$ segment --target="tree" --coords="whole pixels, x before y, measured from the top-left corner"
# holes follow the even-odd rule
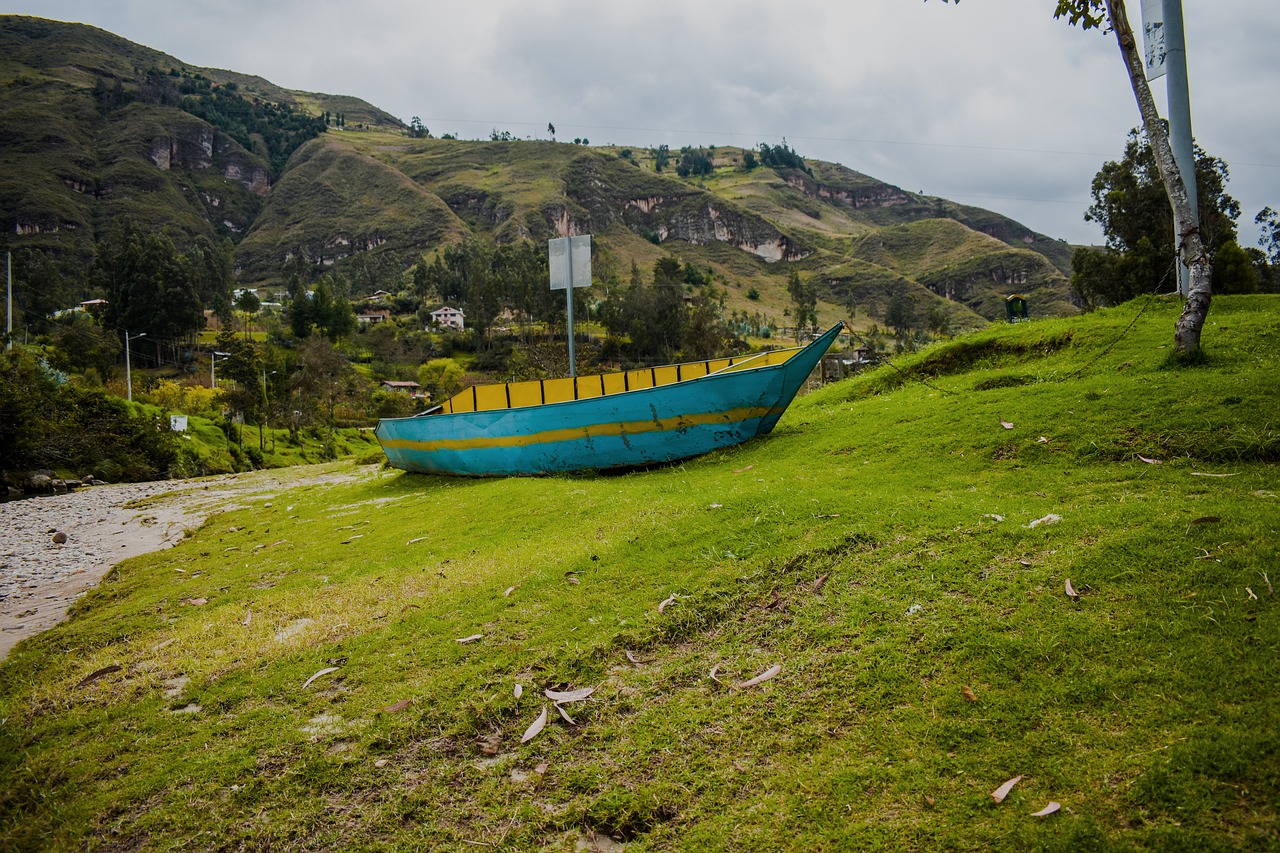
[[[249,327],[252,317],[257,314],[261,307],[261,302],[256,292],[252,288],[243,289],[235,301],[236,308],[245,314],[245,335],[247,340],[249,337]]]
[[[431,360],[419,367],[417,374],[419,384],[432,395],[432,402],[440,402],[456,394],[461,388],[465,370],[451,358],[442,357]]]
[[[662,172],[670,162],[669,146],[664,144],[653,150],[656,172]]]
[[[409,135],[412,138],[430,138],[429,130],[424,125],[420,118],[416,115],[412,117],[410,124]]]
[[[1175,257],[1173,217],[1150,145],[1138,129],[1131,130],[1122,159],[1105,163],[1092,182],[1093,203],[1085,214],[1086,220],[1098,222],[1108,243],[1105,253],[1091,248],[1078,249],[1073,260],[1073,287],[1086,305],[1093,307],[1116,304],[1157,290],[1161,285],[1171,283],[1171,260]],[[1216,257],[1226,246],[1234,246],[1240,206],[1225,190],[1229,175],[1226,163],[1196,147],[1196,171],[1199,205],[1199,219],[1207,248]],[[1220,279],[1215,273],[1215,290]]]
[[[1110,247],[1123,251],[1131,251],[1139,239],[1145,236],[1170,257],[1174,256],[1172,211],[1167,200],[1151,146],[1137,128],[1130,131],[1121,162],[1106,162],[1093,180],[1092,189],[1093,203],[1085,214],[1085,220],[1099,223]],[[1195,146],[1196,175],[1200,229],[1208,249],[1212,252],[1235,240],[1240,204],[1225,191],[1229,175],[1227,163]]]
[[[1255,216],[1255,223],[1260,226],[1261,232],[1259,244],[1267,258],[1268,262],[1273,266],[1280,266],[1280,214],[1267,206]]]
[[[556,130],[554,124],[549,122],[547,126],[547,130],[553,142],[555,138]]]
[[[1175,348],[1178,353],[1187,354],[1199,349],[1202,328],[1207,317],[1212,295],[1212,259],[1206,247],[1182,176],[1175,160],[1166,127],[1160,116],[1146,78],[1143,58],[1129,22],[1124,0],[1058,0],[1054,14],[1055,19],[1063,18],[1085,30],[1097,28],[1114,34],[1130,81],[1146,135],[1153,149],[1155,160],[1173,212],[1179,257],[1190,271],[1189,287],[1183,311],[1175,325]]]
[[[1185,355],[1199,349],[1202,329],[1210,306],[1212,294],[1212,260],[1204,240],[1181,173],[1176,163],[1165,125],[1161,119],[1145,76],[1144,62],[1129,22],[1124,0],[1059,0],[1055,13],[1056,18],[1066,17],[1086,30],[1106,24],[1115,35],[1155,159],[1173,211],[1177,255],[1190,271],[1190,281],[1183,311],[1175,325],[1175,349]]]
[[[915,325],[915,312],[913,303],[901,292],[894,295],[888,305],[884,321],[886,325],[893,329],[896,337],[901,341]]]
[[[796,271],[792,270],[789,277],[787,288],[792,304],[795,321],[795,339],[799,343],[804,327],[808,326],[816,332],[818,321],[816,306],[817,301],[816,294],[813,287],[802,280]]]

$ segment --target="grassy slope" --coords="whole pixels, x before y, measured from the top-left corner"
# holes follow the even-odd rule
[[[1280,612],[1277,603],[1280,309],[1274,297],[1218,298],[1206,334],[1208,364],[1166,369],[1175,305],[1139,303],[1084,317],[989,329],[865,376],[802,397],[768,439],[669,468],[623,476],[465,481],[381,472],[355,485],[309,485],[218,516],[178,549],[129,561],[78,606],[73,620],[23,645],[0,670],[0,846],[27,849],[474,849],[568,849],[589,830],[631,840],[631,849],[1278,849],[1280,786]],[[553,686],[598,688],[532,740],[519,743]],[[754,688],[729,688],[777,663],[780,675]],[[989,793],[1015,775],[1025,776],[1001,806]],[[77,688],[84,675],[113,663],[124,668]],[[1028,816],[1052,800],[1064,807],[1054,818]]]

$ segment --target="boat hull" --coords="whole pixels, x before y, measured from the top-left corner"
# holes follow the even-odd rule
[[[675,461],[740,443],[771,431],[839,330],[839,325],[782,364],[717,373],[679,383],[604,396],[522,408],[382,420],[375,431],[391,466],[414,472],[472,476],[535,475],[584,470],[635,467]]]

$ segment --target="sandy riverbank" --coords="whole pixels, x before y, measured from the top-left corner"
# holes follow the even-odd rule
[[[21,640],[46,630],[64,619],[72,603],[101,580],[112,567],[125,559],[174,546],[216,513],[270,499],[292,487],[319,482],[336,482],[374,475],[377,466],[352,467],[321,465],[197,479],[87,487],[69,494],[32,498],[0,504],[0,662]],[[66,533],[66,543],[55,543],[54,533]]]

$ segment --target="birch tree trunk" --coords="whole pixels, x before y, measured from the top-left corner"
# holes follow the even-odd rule
[[[1175,350],[1184,354],[1199,349],[1202,328],[1207,316],[1212,295],[1211,282],[1212,263],[1198,229],[1196,214],[1190,202],[1185,183],[1174,158],[1166,128],[1160,117],[1146,79],[1144,64],[1128,19],[1124,0],[1106,0],[1107,14],[1127,69],[1146,133],[1174,213],[1175,241],[1179,257],[1190,271],[1189,287],[1183,311],[1175,325]]]

